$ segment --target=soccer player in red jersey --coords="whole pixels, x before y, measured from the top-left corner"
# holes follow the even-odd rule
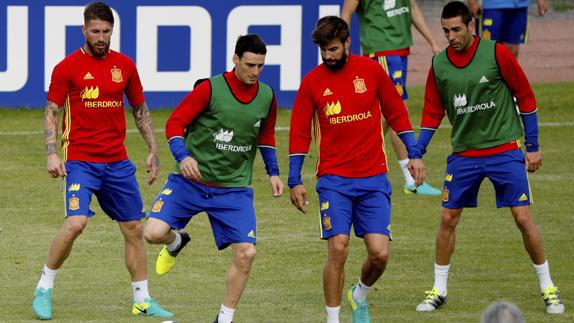
[[[125,240],[125,262],[131,276],[134,299],[132,314],[137,315],[171,317],[171,313],[165,310],[149,295],[147,279],[147,255],[143,238],[143,224],[140,220],[146,216],[135,175],[135,165],[128,159],[124,145],[125,133],[124,92],[132,106],[135,122],[149,149],[146,165],[150,175],[148,183],[152,184],[155,180],[159,167],[158,151],[148,107],[144,100],[143,89],[134,63],[126,56],[109,49],[114,20],[110,6],[100,2],[94,2],[85,7],[83,31],[86,41],[82,48],[69,55],[54,68],[45,111],[44,131],[48,174],[54,178],[63,177],[65,182],[66,206],[66,217],[64,223],[53,239],[46,263],[35,292],[33,307],[35,314],[42,319],[52,319],[51,299],[56,273],[70,254],[75,240],[82,232],[94,213],[89,207],[92,196],[96,196],[102,209],[113,220],[117,222]],[[63,160],[59,156],[56,150],[58,113],[64,108],[62,144]]]
[[[564,308],[558,290],[551,279],[540,233],[532,218],[530,188],[526,171],[534,172],[542,165],[542,157],[539,150],[536,100],[527,78],[509,49],[500,43],[473,36],[474,26],[469,10],[463,2],[453,1],[444,6],[441,18],[442,28],[450,46],[434,57],[427,81],[418,145],[422,155],[445,114],[452,125],[451,138],[453,153],[448,156],[443,191],[441,223],[436,237],[435,280],[432,290],[426,292],[427,296],[417,307],[416,311],[433,311],[447,302],[447,280],[455,244],[455,231],[464,207],[477,207],[477,195],[482,181],[487,178],[494,184],[497,208],[508,207],[522,235],[524,246],[530,257],[539,279],[540,290],[548,313],[563,314]],[[519,140],[524,134],[526,155],[521,152]]]
[[[323,285],[329,323],[338,322],[344,279],[344,266],[348,253],[351,225],[357,237],[363,238],[368,255],[363,265],[359,282],[348,291],[347,296],[353,310],[353,322],[369,322],[368,306],[365,299],[370,288],[382,274],[388,261],[390,233],[391,187],[386,175],[387,168],[381,119],[385,118],[400,137],[407,148],[410,160],[408,166],[418,185],[424,181],[425,171],[404,103],[384,69],[376,62],[369,58],[349,54],[350,39],[348,25],[343,19],[333,16],[328,16],[318,20],[312,39],[320,48],[323,63],[308,73],[300,85],[292,112],[289,147],[290,165],[288,185],[291,189],[290,195],[291,201],[301,212],[306,213],[307,193],[301,179],[301,168],[311,142],[311,126],[313,122],[318,151],[317,178],[317,190],[319,198],[321,226],[321,238],[328,241],[328,255],[323,274]]]

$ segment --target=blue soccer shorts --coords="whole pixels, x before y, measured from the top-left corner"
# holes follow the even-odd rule
[[[362,237],[366,234],[383,234],[391,237],[390,225],[391,221],[391,197],[392,189],[385,173],[377,176],[361,178],[350,178],[333,175],[324,175],[319,178],[316,187],[319,199],[321,230],[321,239],[327,239],[335,235],[342,234],[349,235],[352,225],[356,236]]]
[[[120,222],[128,222],[145,218],[145,211],[135,174],[136,167],[129,159],[111,163],[103,163],[76,161],[67,161],[65,164],[67,175],[64,182],[65,186],[65,193],[66,215],[71,216],[83,215],[91,217],[96,213],[90,209],[91,198],[95,195],[103,211],[113,220]]]
[[[149,218],[156,218],[162,220],[174,229],[181,230],[188,224],[192,217],[201,212],[207,212],[212,229],[216,245],[219,250],[224,249],[232,243],[256,243],[256,218],[253,203],[253,189],[248,187],[236,188],[225,188],[209,186],[189,180],[178,174],[170,174],[166,183],[159,195],[157,196],[149,214]]]
[[[450,209],[473,207],[477,206],[477,196],[483,179],[488,178],[494,186],[496,194],[496,204],[498,208],[507,207],[525,206],[531,204],[531,194],[527,174],[525,168],[525,158],[520,149],[513,150],[486,157],[474,158],[449,155],[447,159],[446,174],[443,190],[442,206]]]
[[[403,100],[407,100],[408,96],[406,84],[408,64],[408,56],[390,55],[392,56],[387,56],[373,57],[383,68],[387,72],[397,91]]]
[[[494,40],[511,44],[522,44],[527,42],[528,16],[528,7],[523,8],[501,9],[484,9],[482,14],[481,27],[481,37],[488,40]]]

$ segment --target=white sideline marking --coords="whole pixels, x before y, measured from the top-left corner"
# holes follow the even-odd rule
[[[42,131],[0,131],[0,136],[22,136],[39,135],[43,133]],[[542,122],[538,123],[539,127],[565,127],[574,126],[574,122]],[[277,132],[289,131],[289,127],[276,127]],[[140,131],[136,129],[128,129],[125,133],[137,133]],[[449,125],[442,125],[438,128],[443,129],[447,129],[452,127]],[[163,133],[165,129],[155,129],[155,133]],[[415,127],[415,129],[419,129],[419,127]]]

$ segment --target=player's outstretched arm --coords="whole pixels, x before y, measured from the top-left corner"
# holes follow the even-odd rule
[[[45,150],[47,161],[47,171],[52,178],[63,177],[67,175],[64,163],[60,158],[56,150],[58,120],[59,111],[62,108],[53,102],[47,101],[45,108],[44,130]]]
[[[133,114],[136,125],[147,145],[149,150],[148,156],[146,160],[146,170],[150,175],[147,183],[150,185],[156,180],[159,170],[159,158],[157,145],[154,132],[149,109],[146,103],[142,101],[142,103],[133,107]]]

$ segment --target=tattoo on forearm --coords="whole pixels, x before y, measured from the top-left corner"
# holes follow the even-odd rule
[[[151,151],[157,151],[156,143],[155,138],[150,112],[146,103],[144,102],[139,105],[133,107],[133,114],[135,121],[136,125],[145,141]],[[159,165],[159,158],[157,162]],[[154,159],[154,163],[156,162]]]
[[[45,147],[46,156],[55,153],[56,153],[57,131],[58,116],[60,109],[56,104],[48,100],[45,106],[44,133]]]

